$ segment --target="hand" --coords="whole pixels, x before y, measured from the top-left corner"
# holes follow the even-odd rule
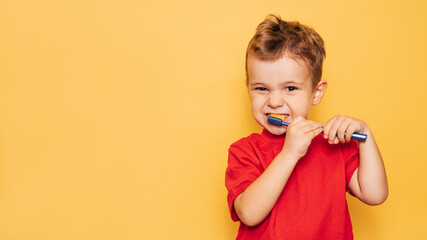
[[[329,144],[338,144],[339,142],[343,143],[346,142],[350,142],[352,134],[356,132],[365,134],[369,129],[366,123],[361,120],[342,115],[331,118],[325,125],[323,134],[325,139],[328,139]]]
[[[283,151],[296,157],[297,160],[305,155],[310,144],[313,138],[322,132],[323,128],[321,123],[319,123],[304,119],[303,117],[296,117],[290,124],[287,128],[286,133],[286,138],[282,152]]]

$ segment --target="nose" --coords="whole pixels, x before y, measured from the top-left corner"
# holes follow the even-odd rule
[[[280,91],[274,91],[269,94],[268,102],[268,106],[272,107],[270,108],[275,108],[283,106],[285,102],[284,98],[284,94]]]

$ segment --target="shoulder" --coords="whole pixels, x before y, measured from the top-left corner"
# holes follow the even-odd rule
[[[235,142],[230,145],[230,148],[246,146],[258,143],[262,140],[260,134],[256,133],[253,133],[249,135],[249,136],[241,138]]]
[[[246,137],[244,137],[231,144],[228,150],[230,156],[232,155],[236,157],[243,156],[247,156],[258,155],[255,153],[259,152],[260,149],[264,149],[265,144],[266,144],[264,140],[261,136],[261,135],[257,133],[253,133]]]

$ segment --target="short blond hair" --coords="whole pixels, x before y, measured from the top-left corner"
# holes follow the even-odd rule
[[[310,71],[314,87],[321,79],[322,75],[323,61],[326,56],[324,42],[320,35],[311,28],[296,21],[288,22],[281,19],[280,16],[272,15],[268,15],[264,21],[258,25],[255,34],[248,45],[246,53],[246,83],[249,83],[248,64],[248,57],[253,56],[263,61],[275,61],[287,54],[288,56],[304,62]]]

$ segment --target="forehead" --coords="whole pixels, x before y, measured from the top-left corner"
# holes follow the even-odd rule
[[[277,60],[265,61],[253,56],[248,56],[248,77],[249,83],[258,82],[279,82],[288,81],[301,82],[306,82],[311,83],[311,77],[309,69],[303,60],[299,60],[285,55]]]

